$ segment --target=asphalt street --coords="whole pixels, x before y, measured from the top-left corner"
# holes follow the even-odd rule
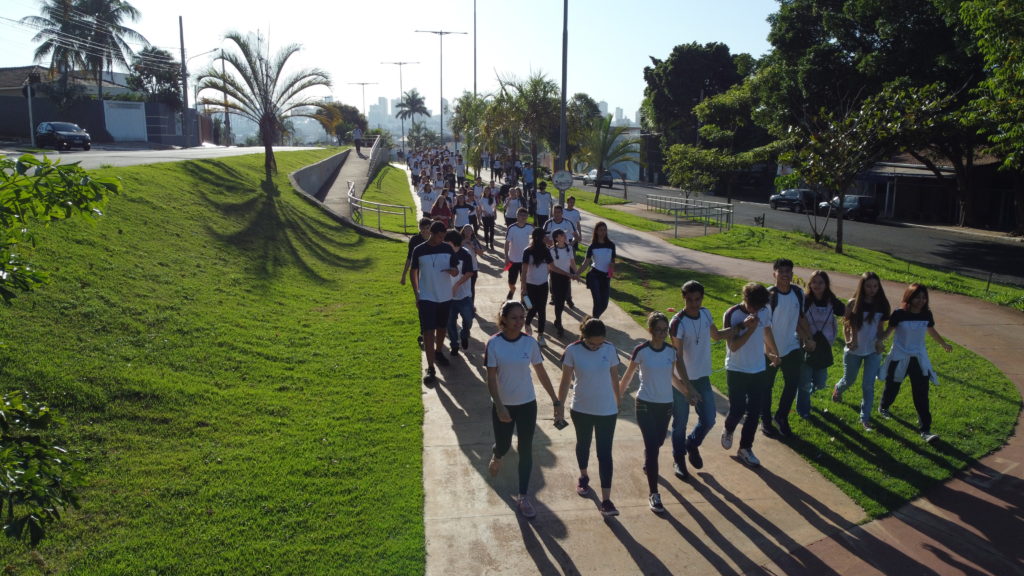
[[[984,236],[893,221],[861,222],[846,220],[844,224],[844,243],[883,252],[908,261],[933,268],[958,272],[965,275],[988,280],[991,273],[993,282],[1020,286],[1024,286],[1024,242],[992,236]],[[734,201],[735,224],[755,225],[755,217],[765,216],[765,226],[774,229],[810,233],[814,217],[785,210],[773,210],[767,205],[767,193],[764,202]],[[616,182],[614,189],[602,188],[601,194],[621,198],[625,193],[630,201],[643,203],[647,195],[682,196],[681,191],[632,183],[624,190],[621,182]],[[834,218],[825,227],[825,234],[834,240],[836,232]],[[577,180],[574,187],[593,193],[596,189]],[[724,198],[706,197],[703,199],[724,201]],[[817,217],[819,227],[825,218]]]

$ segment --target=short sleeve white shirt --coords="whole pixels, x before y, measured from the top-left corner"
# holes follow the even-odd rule
[[[655,350],[649,341],[637,346],[632,353],[631,361],[637,364],[639,368],[640,387],[637,395],[638,399],[653,403],[673,403],[672,384],[672,376],[677,357],[677,351],[672,345],[665,343],[660,350]]]
[[[502,403],[509,406],[515,406],[528,403],[535,400],[536,396],[530,371],[532,365],[543,363],[543,359],[538,342],[532,337],[523,333],[513,340],[506,339],[502,332],[490,337],[485,347],[484,365],[489,368],[497,368],[497,387]]]
[[[616,348],[607,341],[596,351],[588,349],[581,340],[568,346],[563,354],[562,365],[574,368],[574,379],[573,396],[570,406],[571,410],[597,416],[614,415],[618,413],[618,405],[616,399],[616,393],[611,376],[611,369],[619,364]]]
[[[742,347],[735,352],[727,347],[725,363],[725,368],[730,371],[755,374],[765,371],[767,367],[764,349],[764,328],[772,326],[772,310],[767,306],[756,312],[760,322],[753,330],[754,332]],[[749,312],[740,305],[736,305],[729,309],[725,314],[723,322],[725,328],[734,327],[736,331],[733,336],[742,336],[750,329],[742,328],[742,324]]]
[[[522,262],[523,251],[529,246],[534,226],[527,224],[520,226],[513,224],[507,228],[506,244],[508,247],[508,258],[510,262],[517,263]]]
[[[693,380],[708,376],[712,373],[712,360],[710,330],[713,323],[710,311],[702,306],[696,318],[688,316],[684,311],[680,311],[671,319],[669,328],[671,336],[680,340],[682,344],[682,353],[688,379]]]

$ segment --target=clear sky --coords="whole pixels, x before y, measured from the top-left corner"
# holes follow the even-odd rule
[[[453,102],[464,90],[473,91],[474,0],[336,0],[332,2],[265,2],[257,0],[129,0],[141,13],[141,20],[127,25],[180,60],[178,17],[184,18],[184,42],[191,72],[206,66],[213,55],[200,54],[229,44],[222,41],[225,31],[260,32],[269,40],[271,52],[290,42],[304,46],[288,65],[326,69],[333,78],[333,98],[363,109],[363,87],[349,83],[377,82],[364,88],[367,107],[380,97],[399,98],[399,67],[381,61],[419,61],[402,67],[403,89],[417,88],[425,97],[428,107],[436,113],[440,97],[439,36],[414,30],[444,30],[468,33],[444,36],[444,97]],[[644,94],[643,67],[650,64],[650,56],[665,58],[678,43],[718,41],[727,44],[733,53],[747,52],[758,58],[769,49],[767,16],[778,9],[777,0],[569,0],[568,95],[583,92],[634,119]],[[534,72],[542,72],[560,84],[563,3],[556,0],[476,0],[477,91],[484,94],[497,88],[496,75],[524,79]],[[36,31],[16,22],[25,15],[38,15],[38,0],[1,0],[0,5],[0,67],[31,65],[36,44],[30,40]]]

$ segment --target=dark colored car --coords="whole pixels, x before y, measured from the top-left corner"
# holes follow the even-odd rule
[[[600,179],[600,185],[603,187],[613,188],[613,177],[610,171],[606,170],[602,172]],[[583,177],[583,185],[596,185],[598,181],[598,169],[592,169],[588,174]]]
[[[876,221],[878,214],[877,204],[874,197],[857,195],[846,195],[843,201],[843,205],[841,211],[839,205],[839,196],[835,197],[829,202],[823,202],[819,204],[818,209],[820,214],[830,214],[835,217],[842,217],[846,219],[862,220],[867,221]]]
[[[771,209],[787,208],[791,211],[810,212],[814,210],[820,199],[814,191],[809,189],[786,189],[777,194],[772,195],[769,200],[769,205]]]
[[[90,134],[76,124],[67,122],[41,122],[36,129],[36,146],[41,147],[52,147],[59,149],[67,150],[73,147],[80,147],[84,150],[91,150],[91,139]]]

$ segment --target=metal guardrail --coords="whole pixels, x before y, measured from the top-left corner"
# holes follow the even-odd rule
[[[369,158],[368,177],[371,181],[376,176],[382,165],[386,163],[389,155],[385,146],[383,146],[383,138],[377,135],[374,139]],[[363,138],[364,144],[367,139]]]
[[[402,215],[402,230],[407,234],[410,230],[410,226],[417,227],[418,223],[414,207],[379,203],[363,200],[355,195],[355,182],[349,180],[347,194],[351,218],[356,222],[365,226],[366,213],[376,214],[376,226],[378,231],[382,231],[381,214]]]
[[[678,239],[680,221],[700,222],[704,223],[704,235],[707,235],[709,227],[718,227],[720,233],[723,229],[730,230],[733,223],[733,206],[727,203],[656,195],[646,195],[646,210],[651,211],[657,211],[674,214],[674,236]]]

